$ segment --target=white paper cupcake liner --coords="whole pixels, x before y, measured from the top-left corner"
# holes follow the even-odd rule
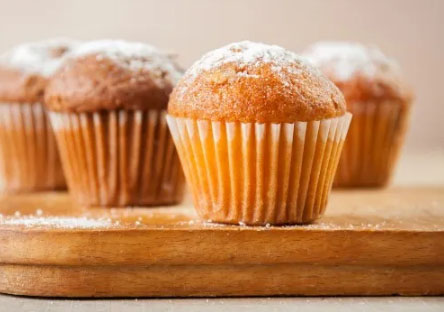
[[[0,103],[0,193],[17,192],[26,192],[63,189],[65,186],[65,182],[57,148],[55,139],[44,108],[41,103]]]
[[[403,143],[405,135],[409,114],[409,105],[387,101],[382,103],[375,102],[357,103],[348,103],[348,107],[353,116],[348,136],[344,146],[334,183],[334,187],[362,187],[383,186],[387,184],[391,177]]]
[[[306,223],[314,220],[322,214],[325,208],[339,157],[352,115],[348,114],[341,117],[320,121],[276,124],[221,122],[172,117],[168,115],[167,120],[181,160],[187,180],[191,188],[195,206],[199,215],[205,220],[218,222],[256,225],[273,224],[289,224]]]
[[[184,178],[178,157],[165,120],[165,112],[156,110],[138,110],[132,111],[118,110],[106,112],[82,113],[51,112],[50,117],[58,142],[70,192],[79,203],[90,206],[137,206],[171,204],[177,203],[182,200],[184,189]]]

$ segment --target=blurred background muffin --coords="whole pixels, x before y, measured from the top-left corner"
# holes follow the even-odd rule
[[[340,89],[344,94],[347,104],[347,110],[353,114],[353,118],[338,168],[334,185],[340,187],[379,187],[387,185],[391,177],[401,149],[403,144],[413,96],[411,91],[405,82],[396,63],[385,56],[376,48],[349,42],[320,42],[309,47],[305,53],[312,63],[320,68]]]
[[[168,121],[194,200],[194,204],[201,218],[208,221],[254,225],[307,223],[316,219],[324,212],[336,167],[350,120],[350,114],[346,113],[344,98],[336,86],[316,69],[305,63],[301,57],[278,46],[243,41],[231,44],[208,53],[190,67],[173,91],[168,108]]]
[[[76,42],[66,39],[57,39],[18,45],[0,56],[0,192],[26,192],[61,189],[65,187],[65,182],[54,137],[43,105],[45,89],[50,76],[60,65],[63,55],[75,46]]]
[[[165,121],[165,114],[169,96],[174,84],[181,77],[181,72],[169,56],[147,44],[122,41],[103,40],[89,42],[81,45],[67,57],[66,62],[50,81],[46,95],[46,102],[57,139],[70,192],[75,200],[81,204],[92,206],[137,206],[171,204],[178,203],[183,198],[184,180],[182,170]]]

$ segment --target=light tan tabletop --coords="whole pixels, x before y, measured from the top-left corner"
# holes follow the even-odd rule
[[[352,297],[336,298],[332,297],[320,298],[228,298],[200,299],[135,299],[91,300],[39,299],[8,296],[0,296],[0,311],[36,311],[53,312],[57,311],[80,312],[101,312],[110,311],[114,312],[123,311],[127,312],[158,311],[173,311],[182,312],[186,311],[201,312],[214,312],[240,311],[244,312],[305,311],[329,311],[333,312],[362,311],[403,311],[407,312],[414,311],[428,312],[443,311],[444,305],[444,298],[440,297]]]
[[[217,298],[207,299],[203,298],[179,299],[84,299],[80,300],[64,299],[29,298],[4,295],[0,295],[0,311],[92,311],[201,311],[268,311],[381,311],[444,311],[444,297],[314,297],[304,298],[300,297],[254,298]],[[444,150],[425,154],[418,154],[412,153],[404,155],[400,162],[393,184],[398,185],[433,185],[444,186]]]

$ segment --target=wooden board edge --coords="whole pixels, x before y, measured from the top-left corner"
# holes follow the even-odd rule
[[[444,266],[416,266],[408,267],[386,266],[357,266],[351,265],[331,266],[283,264],[273,265],[203,265],[171,266],[167,265],[118,267],[114,266],[51,266],[19,265],[0,265],[0,292],[18,295],[52,297],[196,297],[233,296],[299,296],[362,295],[369,296],[392,295],[444,295]]]
[[[207,232],[202,234],[197,231],[132,232],[128,233],[111,232],[107,233],[93,232],[78,233],[74,236],[70,233],[20,232],[12,232],[4,233],[0,230],[0,264],[55,265],[76,265],[103,266],[120,265],[125,266],[162,265],[190,265],[261,264],[294,263],[306,264],[317,263],[324,265],[342,265],[351,263],[355,265],[397,265],[401,266],[424,265],[444,265],[444,232],[353,232],[341,231],[331,232],[313,231],[296,233],[286,232]]]

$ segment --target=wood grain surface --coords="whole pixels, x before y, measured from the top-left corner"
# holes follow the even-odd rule
[[[444,294],[444,187],[405,187],[384,190],[334,191],[325,217],[312,225],[277,227],[250,227],[206,224],[196,220],[192,207],[188,204],[172,208],[90,209],[74,206],[65,193],[44,193],[37,195],[0,197],[0,292],[36,296],[92,297],[161,296],[233,296],[256,295],[429,295]],[[90,228],[64,227],[45,224],[23,225],[20,220],[36,218],[68,217],[105,220],[104,225]]]

